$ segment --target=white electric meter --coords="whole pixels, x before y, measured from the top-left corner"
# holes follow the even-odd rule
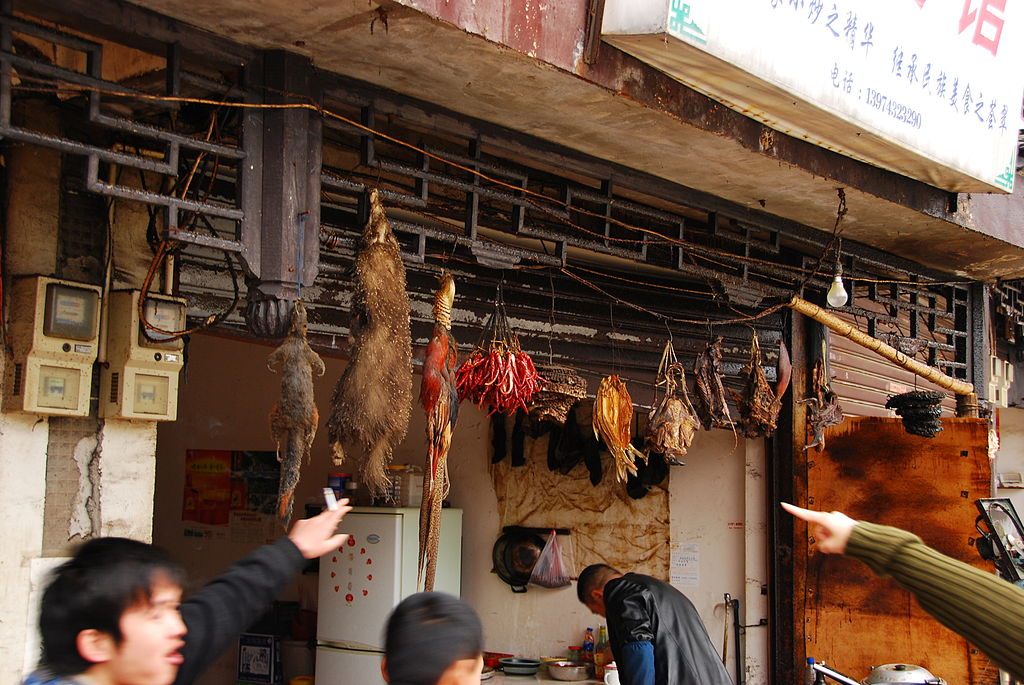
[[[107,363],[100,369],[100,417],[158,421],[175,420],[177,405],[178,376],[183,364],[183,340],[171,334],[185,329],[186,305],[182,298],[153,293],[147,294],[141,308],[147,327],[142,324],[139,305],[140,291],[115,291],[108,294]]]
[[[101,287],[41,276],[27,276],[13,279],[9,331],[12,350],[12,356],[5,372],[3,410],[62,416],[88,416],[93,364],[97,358]]]

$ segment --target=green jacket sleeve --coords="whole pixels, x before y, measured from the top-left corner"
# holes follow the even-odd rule
[[[1018,679],[1024,678],[1024,590],[992,574],[944,555],[927,546],[916,536],[900,529],[859,521],[853,529],[846,551],[847,555],[863,561],[878,575],[889,576],[915,596],[921,607],[944,625],[961,635],[988,655],[995,663]]]

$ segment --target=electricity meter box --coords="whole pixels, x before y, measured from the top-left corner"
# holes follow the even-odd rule
[[[141,310],[149,327],[142,325],[139,302],[141,291],[112,291],[108,296],[108,312],[106,362],[101,368],[100,379],[99,410],[101,417],[158,421],[175,420],[177,407],[178,376],[183,364],[183,340],[169,333],[184,330],[187,306],[182,298],[153,293],[147,294]]]
[[[97,358],[101,292],[101,287],[42,276],[25,276],[14,279],[11,289],[9,334],[13,355],[5,371],[3,410],[60,416],[87,416],[90,412],[90,396],[93,366]]]

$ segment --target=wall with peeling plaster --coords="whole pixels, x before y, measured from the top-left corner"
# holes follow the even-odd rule
[[[195,335],[190,343],[187,369],[180,389],[178,421],[158,426],[154,540],[188,565],[191,589],[198,588],[255,545],[185,538],[181,518],[186,448],[273,450],[266,417],[279,392],[279,379],[264,368],[272,347],[207,335]],[[722,607],[724,591],[741,600],[746,624],[767,616],[767,598],[760,595],[761,584],[767,582],[763,442],[741,440],[737,445],[729,431],[699,432],[685,467],[672,469],[669,483],[672,542],[697,542],[700,550],[698,586],[686,589],[705,620],[713,643],[721,650],[726,618]],[[600,621],[576,601],[574,588],[555,590],[532,588],[525,594],[515,594],[491,572],[491,548],[501,529],[488,467],[490,451],[489,425],[486,416],[472,405],[462,405],[449,460],[452,483],[450,502],[466,511],[463,538],[463,596],[482,614],[487,649],[540,656],[579,642],[584,628]],[[328,473],[340,470],[330,464],[323,418],[344,361],[326,358],[327,374],[314,382],[322,421],[296,496],[298,512],[306,502],[317,504]],[[423,464],[423,413],[416,407],[413,412],[408,435],[396,452],[395,463]],[[767,664],[767,629],[749,629],[747,643],[747,674],[764,674]],[[229,653],[200,681],[200,685],[222,685],[233,682],[235,654]],[[284,598],[293,600],[308,589],[308,578],[286,590]],[[732,625],[729,616],[729,670],[734,671]]]
[[[0,682],[18,682],[38,659],[38,640],[35,629],[39,590],[45,585],[47,571],[63,559],[73,544],[89,536],[110,535],[130,537],[146,541],[151,540],[155,465],[156,427],[152,422],[105,421],[95,418],[95,407],[91,418],[44,417],[28,414],[0,414],[0,512],[6,525],[4,553],[0,559]],[[9,276],[36,274],[61,277],[57,260],[61,154],[34,146],[13,144],[6,147],[7,199],[5,267]],[[148,250],[133,239],[144,235],[148,215],[129,212],[113,231],[115,245],[126,246],[115,287],[138,287],[145,272]],[[60,127],[54,110],[22,102],[15,107],[15,119],[32,118],[36,129],[57,133]],[[0,359],[6,367],[5,352],[0,352]]]

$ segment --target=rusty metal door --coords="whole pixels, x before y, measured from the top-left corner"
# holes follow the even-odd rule
[[[828,430],[825,450],[807,452],[807,506],[814,509],[843,511],[851,517],[910,530],[940,552],[991,571],[991,563],[982,561],[973,545],[976,498],[989,496],[988,423],[982,419],[943,419],[944,430],[932,440],[907,434],[898,418],[859,417]],[[997,682],[997,672],[983,655],[925,613],[911,596],[891,579],[876,577],[865,564],[846,557],[818,554],[799,528],[797,540],[803,542],[804,564],[796,557],[795,607],[803,606],[803,624],[795,626],[795,639],[804,641],[806,653],[857,680],[863,679],[874,665],[899,662],[920,665],[952,685],[977,685]]]

